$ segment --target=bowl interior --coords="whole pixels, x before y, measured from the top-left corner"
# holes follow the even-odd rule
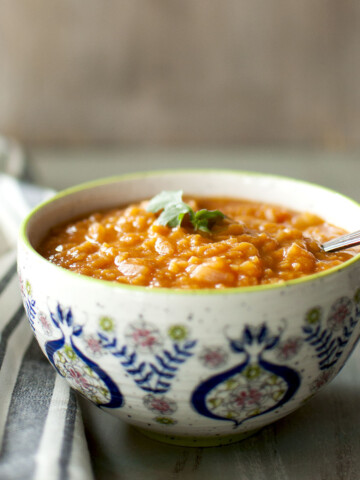
[[[24,224],[24,232],[31,245],[36,248],[50,228],[58,224],[90,212],[123,205],[151,197],[163,190],[183,190],[185,194],[190,194],[202,196],[221,196],[234,197],[257,201],[261,201],[285,206],[298,211],[308,211],[319,215],[330,223],[350,231],[359,230],[360,206],[354,201],[334,191],[313,184],[286,178],[263,174],[233,171],[193,171],[179,171],[157,172],[145,174],[137,174],[102,180],[74,187],[59,194],[33,211]]]

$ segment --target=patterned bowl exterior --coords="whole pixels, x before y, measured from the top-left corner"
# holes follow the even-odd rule
[[[300,406],[338,373],[355,345],[360,333],[360,261],[352,261],[329,273],[273,287],[183,292],[122,286],[77,275],[50,264],[33,250],[23,236],[19,244],[18,264],[22,296],[29,321],[42,350],[58,373],[67,379],[71,386],[98,406],[159,438],[169,442],[199,445],[229,443],[286,415]],[[24,228],[30,235],[49,217],[55,224],[54,211],[64,211],[70,193],[38,209],[26,222]],[[93,194],[92,189],[82,189],[79,194],[86,198]]]

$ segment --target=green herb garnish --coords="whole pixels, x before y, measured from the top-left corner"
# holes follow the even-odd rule
[[[161,210],[163,210],[157,220],[159,224],[171,227],[181,226],[183,219],[187,213],[191,223],[195,231],[199,230],[207,233],[211,233],[210,230],[215,223],[225,218],[225,216],[220,210],[213,210],[211,211],[204,209],[194,212],[191,207],[182,201],[182,196],[183,192],[181,190],[177,191],[164,191],[152,198],[148,204],[147,211],[155,213]]]

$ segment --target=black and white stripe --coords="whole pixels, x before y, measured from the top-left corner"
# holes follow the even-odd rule
[[[54,370],[41,351],[27,322],[21,300],[19,284],[16,272],[15,251],[0,254],[0,480],[89,480],[93,478],[81,417],[75,393],[69,387],[66,381],[56,374]],[[9,189],[13,194],[17,187],[16,199],[22,198],[19,217],[24,213],[26,202],[20,184],[11,179]],[[18,219],[8,210],[6,219],[12,218],[17,225]],[[4,185],[4,176],[0,175],[2,189]],[[4,216],[0,214],[0,231]]]

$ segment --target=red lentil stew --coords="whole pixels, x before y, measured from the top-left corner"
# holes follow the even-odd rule
[[[239,287],[278,283],[323,271],[338,265],[354,256],[354,251],[326,253],[320,248],[320,243],[347,232],[329,224],[314,214],[297,212],[278,206],[230,198],[185,197],[185,201],[195,211],[202,209],[218,209],[231,219],[224,219],[214,225],[210,233],[195,231],[185,217],[181,225],[173,228],[157,223],[158,214],[147,211],[147,201],[103,212],[97,212],[52,229],[39,247],[39,253],[53,263],[80,274],[110,281],[140,286],[190,289]]]

